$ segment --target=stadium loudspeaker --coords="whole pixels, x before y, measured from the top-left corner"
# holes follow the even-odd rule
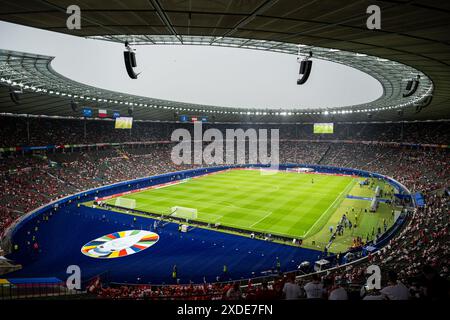
[[[133,69],[137,65],[136,62],[135,53],[133,52],[128,51],[124,51],[124,60],[126,68],[128,74],[131,79],[137,79],[138,74],[135,73]]]
[[[418,113],[422,111],[422,109],[426,108],[429,104],[431,104],[433,97],[432,95],[428,95],[427,97],[420,102],[414,104],[414,105],[416,108],[416,113]]]
[[[133,115],[133,111],[134,111],[132,107],[129,107],[128,110],[128,115],[131,116]]]
[[[301,74],[303,76],[297,80],[297,85],[301,85],[305,83],[308,79],[311,72],[312,66],[312,61],[310,60],[303,60],[302,62],[301,60],[299,74]]]
[[[73,112],[76,112],[78,110],[78,106],[77,103],[76,103],[73,101],[71,101],[71,108]]]
[[[19,95],[19,91],[14,90],[13,88],[9,88],[9,93],[11,101],[15,103],[17,105],[19,105],[20,103],[19,99],[20,101]]]
[[[403,97],[408,97],[414,94],[417,90],[419,84],[419,80],[409,80],[406,87],[407,92],[403,94]]]

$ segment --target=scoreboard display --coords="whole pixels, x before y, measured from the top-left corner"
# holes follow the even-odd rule
[[[314,134],[333,134],[334,132],[334,124],[332,123],[314,123]]]

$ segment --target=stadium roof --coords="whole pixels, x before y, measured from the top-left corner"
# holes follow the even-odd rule
[[[66,26],[66,9],[73,1],[0,1],[0,19],[11,22],[69,34],[120,42],[127,40],[136,44],[194,44],[235,46],[295,53],[298,44],[305,45],[305,51],[313,47],[314,56],[339,61],[342,55],[347,55],[345,63],[366,71],[381,81],[384,91],[383,97],[369,106],[359,106],[368,112],[356,114],[335,114],[336,119],[346,120],[367,118],[366,113],[373,113],[373,120],[387,120],[398,119],[397,110],[389,109],[376,112],[370,111],[373,107],[399,105],[402,82],[407,72],[414,73],[416,69],[424,73],[416,98],[425,96],[433,89],[433,98],[430,105],[417,114],[414,107],[404,108],[403,119],[426,119],[449,118],[450,86],[450,61],[449,34],[450,2],[424,0],[408,1],[376,1],[312,0],[299,2],[286,0],[206,1],[144,0],[111,1],[107,0],[85,1],[76,1],[81,8],[82,28],[78,30],[69,30]],[[381,30],[373,31],[366,28],[367,6],[375,4],[381,7]],[[141,110],[143,118],[151,117],[163,120],[173,120],[173,110],[156,109],[152,111]],[[379,57],[378,65],[388,66],[391,61],[401,62],[398,66],[404,68],[405,74],[394,69],[381,69],[372,60],[360,61]],[[220,119],[233,121],[236,117],[231,114],[216,114]],[[49,96],[41,99],[50,99],[56,104],[68,100]],[[3,88],[0,93],[3,108],[8,107],[3,102],[7,90]],[[324,115],[302,115],[307,121]],[[46,73],[56,74],[48,64]],[[254,116],[264,122],[265,116]],[[26,93],[37,98],[40,94]],[[433,82],[426,83],[427,75]],[[30,102],[30,109],[36,105]],[[348,52],[359,53],[351,56]],[[405,103],[412,102],[405,98]],[[22,112],[27,112],[25,105]],[[166,102],[160,101],[162,107]]]

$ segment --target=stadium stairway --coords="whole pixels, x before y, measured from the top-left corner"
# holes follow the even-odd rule
[[[318,164],[322,164],[322,162],[325,158],[331,148],[331,147],[332,146],[328,145],[326,150],[325,151],[322,155],[319,161],[318,160]]]

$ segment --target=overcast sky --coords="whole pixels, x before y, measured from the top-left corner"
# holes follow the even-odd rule
[[[318,60],[314,60],[311,76],[305,85],[300,86],[296,85],[299,66],[294,55],[283,54],[244,49],[198,46],[136,46],[137,71],[142,72],[137,80],[128,79],[123,61],[124,45],[98,40],[91,40],[8,23],[0,21],[0,49],[12,50],[54,56],[53,68],[64,76],[83,83],[106,89],[156,98],[194,103],[224,106],[255,108],[271,108],[330,107],[363,103],[375,100],[382,94],[382,88],[377,80],[357,70],[339,64]]]

